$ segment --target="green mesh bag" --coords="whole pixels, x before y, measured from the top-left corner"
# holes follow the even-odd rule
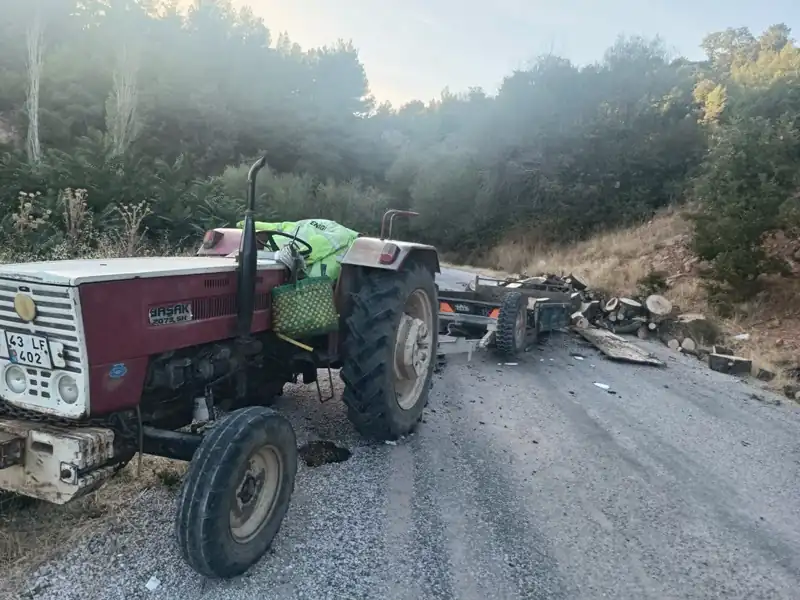
[[[279,286],[272,290],[272,309],[273,331],[291,338],[300,338],[326,334],[337,329],[339,320],[334,301],[333,281],[327,277],[314,277],[300,280],[296,283]]]

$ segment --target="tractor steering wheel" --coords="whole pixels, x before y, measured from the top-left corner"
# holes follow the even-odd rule
[[[312,254],[313,248],[305,241],[294,235],[275,230],[261,230],[256,233],[257,240],[261,242],[260,236],[264,235],[267,239],[263,243],[264,246],[268,246],[270,251],[277,252],[281,249],[274,240],[274,236],[280,236],[288,238],[295,242],[297,242],[305,247],[298,251],[302,257],[306,258]]]

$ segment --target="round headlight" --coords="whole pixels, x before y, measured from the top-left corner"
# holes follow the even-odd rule
[[[13,392],[17,394],[23,393],[27,387],[27,379],[24,371],[20,366],[14,365],[9,365],[5,371],[5,382],[8,388]]]
[[[76,380],[71,375],[63,375],[59,378],[57,387],[60,398],[65,402],[69,404],[72,404],[78,400],[79,392]]]

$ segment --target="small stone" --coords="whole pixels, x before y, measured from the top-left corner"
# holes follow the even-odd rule
[[[161,583],[159,579],[152,575],[146,584],[145,587],[148,591],[152,592],[156,590],[160,587]]]

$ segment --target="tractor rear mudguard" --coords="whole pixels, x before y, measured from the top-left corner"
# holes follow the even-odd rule
[[[373,268],[392,271],[399,271],[411,259],[422,264],[434,273],[441,273],[438,253],[435,247],[428,245],[410,242],[366,237],[360,237],[355,240],[341,261],[341,265],[346,265]]]

